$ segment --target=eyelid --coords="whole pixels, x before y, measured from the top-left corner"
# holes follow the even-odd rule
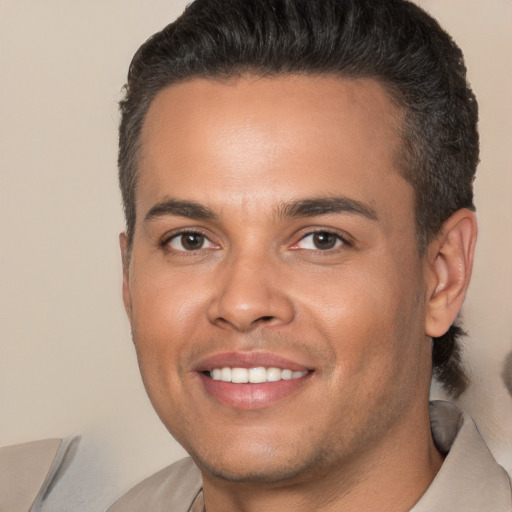
[[[190,254],[196,252],[206,249],[212,249],[219,248],[219,245],[211,240],[211,236],[207,234],[204,230],[200,228],[190,227],[180,228],[167,233],[163,236],[159,244],[163,248],[167,249],[169,252],[186,253]],[[200,235],[209,243],[209,247],[202,247],[196,250],[191,250],[175,248],[170,246],[170,242],[177,239],[182,236],[187,234],[191,234]]]
[[[354,239],[346,233],[333,228],[321,227],[316,228],[309,228],[303,231],[298,241],[293,243],[291,247],[292,250],[300,250],[315,251],[327,253],[337,250],[344,246],[349,247],[353,247]],[[304,249],[298,246],[300,242],[311,236],[319,233],[325,233],[330,234],[336,237],[341,244],[336,244],[335,247],[328,249],[310,248]]]

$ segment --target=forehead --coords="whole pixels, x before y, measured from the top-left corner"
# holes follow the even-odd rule
[[[170,86],[159,93],[150,105],[143,128],[137,207],[149,208],[151,203],[167,195],[186,194],[188,199],[228,204],[230,198],[238,203],[271,199],[278,202],[311,193],[317,195],[343,194],[372,203],[389,192],[396,181],[403,181],[396,171],[395,161],[399,144],[402,112],[392,101],[382,85],[373,79],[353,79],[325,76],[284,75],[266,78],[247,76],[223,82],[205,79],[195,79]]]

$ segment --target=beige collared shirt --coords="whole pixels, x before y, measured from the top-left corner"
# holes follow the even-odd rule
[[[506,472],[495,460],[483,441],[472,419],[465,413],[449,402],[437,401],[431,403],[431,426],[435,442],[441,451],[448,453],[442,466],[429,488],[410,512],[512,512],[512,499],[511,482]],[[140,483],[117,501],[107,512],[137,512],[141,511],[162,512],[203,512],[203,507],[201,474],[190,458],[186,458],[166,468]]]

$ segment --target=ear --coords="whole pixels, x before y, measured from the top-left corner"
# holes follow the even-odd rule
[[[119,235],[119,241],[121,253],[123,273],[123,280],[122,289],[123,301],[126,312],[129,318],[131,318],[131,300],[129,288],[129,260],[130,260],[128,238],[124,232]]]
[[[475,214],[466,208],[457,211],[444,223],[438,236],[429,245],[427,251],[428,278],[427,287],[428,292],[425,331],[429,337],[439,337],[445,334],[455,319],[463,303],[471,277],[477,233],[477,226]]]

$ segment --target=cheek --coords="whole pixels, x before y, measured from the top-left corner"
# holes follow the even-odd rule
[[[354,268],[341,275],[326,276],[320,286],[302,287],[313,291],[302,301],[306,319],[313,319],[315,329],[322,333],[324,339],[328,339],[336,359],[337,371],[352,375],[363,371],[371,366],[373,371],[391,372],[397,365],[402,364],[405,355],[412,352],[417,343],[410,343],[421,335],[422,317],[421,294],[417,275],[412,267],[408,270],[407,265],[400,271],[392,266],[376,265],[373,272],[370,265],[366,265],[360,269]]]
[[[168,383],[175,382],[183,376],[182,361],[186,360],[185,353],[191,349],[191,341],[205,336],[199,332],[203,325],[202,320],[205,308],[205,300],[196,289],[194,285],[178,279],[170,279],[166,277],[146,275],[143,280],[134,279],[131,288],[132,314],[131,320],[134,342],[143,379],[147,388],[164,388]]]
[[[159,333],[172,339],[175,333],[181,333],[186,334],[187,330],[193,329],[197,324],[198,315],[205,309],[206,297],[194,276],[154,270],[150,273],[145,273],[142,279],[135,275],[130,288],[131,292],[133,313],[131,318],[137,327],[137,331],[142,335],[148,331],[153,331],[155,335]]]

